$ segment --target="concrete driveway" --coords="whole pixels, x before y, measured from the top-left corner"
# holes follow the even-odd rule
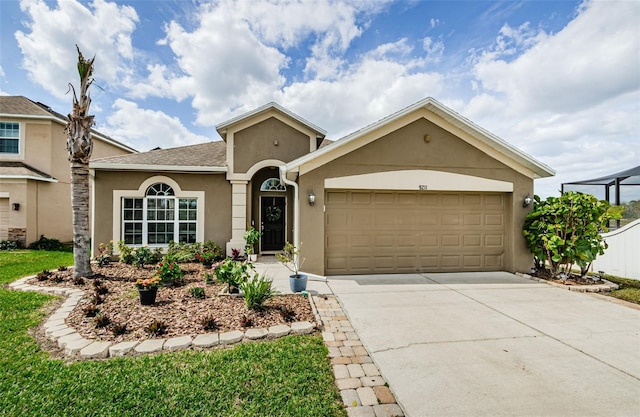
[[[329,277],[329,285],[338,298],[357,332],[408,416],[640,416],[640,310],[614,302],[602,296],[568,291],[505,273],[428,274]]]

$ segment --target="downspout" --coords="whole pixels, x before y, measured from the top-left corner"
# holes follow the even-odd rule
[[[294,240],[293,244],[294,244],[296,248],[299,248],[299,191],[298,184],[294,181],[288,180],[286,177],[286,166],[279,166],[280,176],[280,181],[285,184],[293,186],[294,192],[294,228],[293,232]],[[296,261],[297,264],[297,258]]]

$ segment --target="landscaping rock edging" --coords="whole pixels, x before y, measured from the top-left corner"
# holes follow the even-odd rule
[[[272,326],[267,329],[259,328],[252,328],[245,331],[236,330],[225,332],[215,332],[202,334],[192,337],[188,335],[162,339],[148,339],[141,341],[127,341],[115,343],[107,341],[93,340],[85,338],[74,329],[66,324],[65,320],[85,295],[84,291],[79,289],[56,287],[44,287],[27,284],[34,276],[28,276],[9,283],[9,287],[16,290],[37,292],[67,297],[60,306],[47,318],[43,325],[45,336],[57,345],[67,358],[84,360],[93,359],[103,359],[111,357],[134,356],[144,354],[163,352],[172,352],[188,349],[201,350],[213,348],[220,346],[227,346],[242,342],[264,339],[273,339],[292,334],[310,334],[317,328],[313,323],[306,321]],[[316,308],[311,301],[312,309]],[[320,323],[316,312],[316,320]]]
[[[549,285],[568,290],[576,292],[609,292],[613,290],[617,290],[619,287],[618,285],[609,281],[602,279],[602,284],[584,285],[573,285],[561,284],[541,278],[536,277],[525,273],[516,272],[515,275],[535,281],[545,283]]]

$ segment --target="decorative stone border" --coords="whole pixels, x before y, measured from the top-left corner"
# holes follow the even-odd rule
[[[163,351],[170,352],[188,349],[201,350],[238,343],[244,341],[279,338],[291,334],[309,334],[314,331],[315,325],[307,321],[272,326],[267,329],[261,328],[254,328],[243,331],[237,330],[226,332],[201,334],[193,338],[187,335],[164,339],[149,339],[141,341],[128,341],[117,343],[87,339],[82,336],[71,327],[66,325],[65,320],[85,295],[83,290],[58,287],[44,287],[26,284],[33,276],[28,276],[17,280],[9,284],[10,288],[23,291],[31,291],[66,296],[68,297],[62,304],[45,322],[43,326],[46,336],[54,342],[64,353],[67,357],[77,359],[97,359],[154,353]]]
[[[394,395],[371,358],[367,350],[362,344],[358,336],[335,296],[323,295],[313,295],[311,304],[316,308],[322,324],[322,334],[325,344],[328,348],[337,386],[349,416],[370,417],[402,417],[404,414]]]
[[[609,281],[602,279],[602,284],[586,285],[571,285],[561,284],[551,281],[529,275],[524,273],[516,272],[515,275],[535,281],[545,283],[549,285],[568,290],[576,292],[609,292],[613,290],[617,290],[619,287],[618,285]]]

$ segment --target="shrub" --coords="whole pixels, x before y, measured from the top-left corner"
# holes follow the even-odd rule
[[[61,275],[55,274],[54,273],[51,277],[51,280],[55,283],[60,283],[64,281],[64,279]]]
[[[210,315],[205,317],[201,320],[201,323],[204,330],[210,331],[214,331],[220,328],[216,318]]]
[[[119,258],[120,262],[127,264],[132,264],[134,259],[133,254],[133,250],[132,248],[125,244],[125,242],[121,240],[117,242],[117,245],[119,253]]]
[[[61,272],[69,270],[68,269],[68,267],[64,265],[60,265],[57,269]]]
[[[189,290],[190,295],[194,298],[201,299],[205,298],[205,290],[203,287],[197,286],[195,287],[191,287]]]
[[[244,294],[244,298],[247,309],[258,310],[264,308],[264,302],[276,295],[276,293],[272,288],[272,280],[266,278],[265,275],[260,276],[257,272],[252,278],[247,280],[240,284],[240,288]]]
[[[79,276],[72,279],[72,283],[75,285],[80,286],[84,285],[85,281],[85,279],[84,278]]]
[[[23,247],[22,242],[15,240],[0,240],[0,251],[7,251],[11,250],[20,249]]]
[[[96,305],[102,304],[104,302],[104,298],[101,296],[97,294],[95,294],[92,298],[91,296],[90,302]]]
[[[144,328],[145,333],[153,337],[165,334],[167,331],[167,325],[163,322],[159,320],[155,319],[152,322]]]
[[[41,235],[39,240],[34,242],[29,245],[29,249],[37,250],[54,251],[61,251],[65,249],[61,241],[57,239],[51,239],[47,238],[43,235]]]
[[[95,317],[99,314],[100,310],[97,306],[97,305],[91,303],[89,304],[88,304],[82,309],[83,313],[86,317]]]
[[[52,273],[48,270],[43,270],[36,275],[37,280],[39,281],[43,281],[48,280]]]
[[[132,262],[135,267],[141,268],[149,264],[153,264],[155,261],[154,253],[146,246],[145,246],[134,249],[132,252],[133,260]]]
[[[229,292],[237,292],[237,289],[240,284],[247,280],[249,276],[248,272],[249,266],[242,262],[228,258],[216,266],[214,270],[216,276],[219,281],[227,284]]]
[[[249,315],[247,314],[243,314],[240,319],[240,323],[242,327],[250,327],[253,325],[253,321]]]
[[[551,275],[556,278],[560,273],[569,274],[573,265],[577,264],[581,270],[581,276],[585,275],[596,256],[603,254],[608,245],[602,240],[601,231],[607,231],[608,220],[621,218],[620,209],[611,207],[608,202],[598,199],[592,195],[575,192],[567,192],[559,197],[550,197],[542,202],[538,196],[534,196],[534,209],[526,216],[523,232],[528,247],[533,255],[536,268],[542,270],[547,262],[549,264]]]
[[[108,266],[111,262],[111,258],[113,255],[113,241],[111,241],[107,244],[100,243],[98,249],[98,253],[95,258],[99,266]]]
[[[291,322],[295,321],[297,317],[296,316],[295,310],[289,306],[283,304],[280,308],[280,313],[283,319],[287,322]]]
[[[99,286],[94,286],[94,290],[97,295],[104,295],[108,294],[109,290],[105,285],[97,285]]]
[[[103,328],[108,326],[111,322],[110,318],[107,315],[103,314],[98,314],[94,319],[96,328]]]
[[[197,254],[201,252],[202,246],[198,243],[194,243],[178,242],[170,241],[168,247],[166,256],[176,261],[181,263],[190,262],[195,262],[197,259]]]

